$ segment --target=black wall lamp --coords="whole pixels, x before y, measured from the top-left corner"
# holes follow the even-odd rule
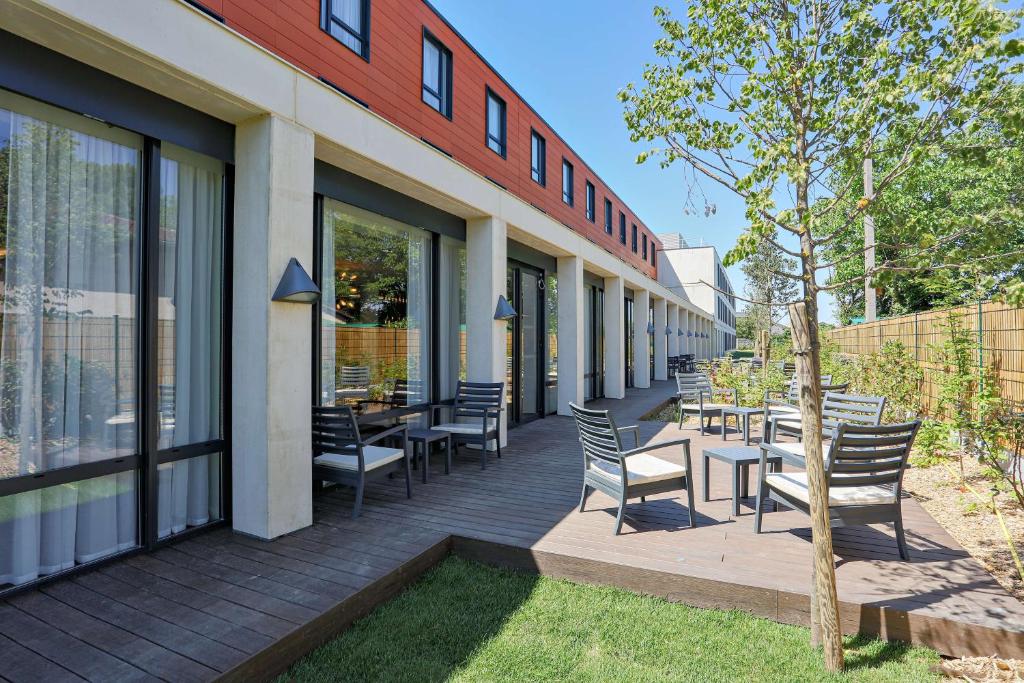
[[[271,301],[308,304],[315,303],[320,297],[321,292],[301,265],[293,256],[289,262],[281,279],[272,297]]]
[[[648,335],[653,335],[655,332],[655,327],[653,322],[649,320],[646,330]]]
[[[505,321],[511,320],[517,316],[517,313],[505,297],[504,295],[499,295],[498,301],[494,315],[494,320]]]

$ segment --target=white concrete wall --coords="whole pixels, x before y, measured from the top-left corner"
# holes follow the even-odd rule
[[[232,419],[233,526],[241,532],[270,539],[312,524],[310,407],[312,394],[310,306],[270,301],[272,294],[291,257],[296,257],[308,271],[312,267],[313,248],[310,224],[313,208],[313,133],[279,117],[263,116],[246,121],[236,128],[236,178],[234,215]]]
[[[584,402],[584,293],[583,259],[577,256],[566,256],[557,258],[558,304],[558,353],[557,357],[558,391],[557,413],[561,415],[571,415],[570,402],[582,406]]]
[[[681,326],[679,315],[680,311],[679,307],[673,304],[668,304],[668,325],[671,330],[671,334],[668,338],[668,349],[667,354],[670,356],[678,356],[680,353],[681,340],[677,333]]]
[[[668,322],[667,303],[664,298],[654,299],[654,321],[655,325],[654,342],[655,353],[654,376],[655,380],[664,380],[668,378],[667,363],[668,336],[666,330]],[[671,336],[675,337],[674,328],[671,332]]]
[[[646,289],[634,289],[633,308],[633,379],[635,388],[648,388],[650,384],[650,337],[648,332],[650,296]]]
[[[605,277],[604,282],[604,334],[605,356],[605,398],[619,399],[625,397],[625,356],[624,303],[625,289],[623,277]]]
[[[494,319],[498,298],[506,294],[507,248],[507,224],[494,216],[467,221],[466,237],[467,285],[467,382],[506,382],[506,348],[507,322]],[[507,414],[502,412],[502,447],[507,442]],[[505,386],[505,397],[512,390]]]

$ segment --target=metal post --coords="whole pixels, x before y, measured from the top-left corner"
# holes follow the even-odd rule
[[[866,273],[876,265],[875,254],[875,227],[873,218],[870,213],[871,208],[870,203],[874,199],[873,186],[873,166],[871,158],[865,158],[863,164],[864,186],[864,197],[868,200],[869,204],[864,213],[865,268]],[[876,320],[877,307],[876,302],[876,292],[871,278],[867,277],[864,282],[865,306],[865,322],[872,322]]]

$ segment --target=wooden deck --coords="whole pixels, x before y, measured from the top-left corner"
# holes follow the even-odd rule
[[[220,529],[148,555],[140,555],[0,601],[0,678],[7,680],[249,680],[266,678],[389,598],[452,551],[484,562],[582,581],[611,584],[700,606],[744,609],[783,622],[807,624],[810,545],[806,518],[794,512],[765,513],[765,534],[754,535],[750,500],[736,519],[731,514],[729,471],[724,464],[711,461],[711,502],[703,503],[697,487],[697,529],[687,529],[688,511],[676,495],[662,495],[631,505],[623,535],[612,537],[614,506],[602,493],[591,495],[586,513],[578,513],[581,459],[572,420],[555,416],[514,429],[503,458],[482,471],[469,452],[448,477],[442,474],[438,458],[429,484],[414,483],[414,497],[407,501],[400,481],[371,484],[362,518],[350,520],[351,492],[338,490],[316,499],[314,526],[268,543]],[[868,527],[834,531],[844,628],[927,644],[946,654],[993,654],[1024,658],[1024,606],[1012,598],[910,498],[903,508],[913,562],[900,562],[891,529]],[[606,401],[625,425],[665,400],[672,390],[666,382],[649,390],[632,390],[627,401]],[[693,463],[700,477],[702,447],[722,444],[717,432],[702,438],[692,429]],[[642,441],[679,434],[675,426],[640,422]],[[661,457],[678,458],[678,452],[665,451]]]

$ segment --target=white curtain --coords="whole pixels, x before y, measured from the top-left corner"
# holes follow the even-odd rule
[[[408,229],[408,237],[407,306],[406,310],[407,326],[407,347],[406,354],[407,374],[408,380],[418,380],[422,382],[422,397],[430,397],[429,379],[430,339],[430,262],[431,240],[429,233],[415,229]]]
[[[8,173],[0,173],[0,192],[7,194],[0,361],[0,477],[16,476],[130,454],[135,446],[134,413],[121,407],[134,405],[134,346],[119,341],[133,338],[136,272],[134,241],[138,204],[139,139],[127,133],[0,91],[0,149],[7,147]],[[125,472],[0,498],[0,584],[18,584],[137,545],[136,472]]]
[[[221,355],[222,207],[223,165],[205,157],[165,144],[161,154],[161,243],[160,350],[160,448],[182,446],[220,438]],[[159,466],[158,530],[160,538],[220,518],[220,455],[203,455]]]
[[[439,322],[441,342],[441,355],[439,385],[439,393],[441,400],[455,397],[457,382],[460,378],[464,379],[464,358],[461,351],[463,343],[464,328],[466,312],[465,275],[466,268],[464,243],[447,237],[441,237],[439,262],[440,282]]]
[[[324,203],[323,214],[321,280],[321,296],[320,300],[321,314],[321,405],[335,405],[336,398],[337,334],[338,319],[336,309],[337,302],[336,281],[336,259],[334,234],[335,204],[329,201]]]

